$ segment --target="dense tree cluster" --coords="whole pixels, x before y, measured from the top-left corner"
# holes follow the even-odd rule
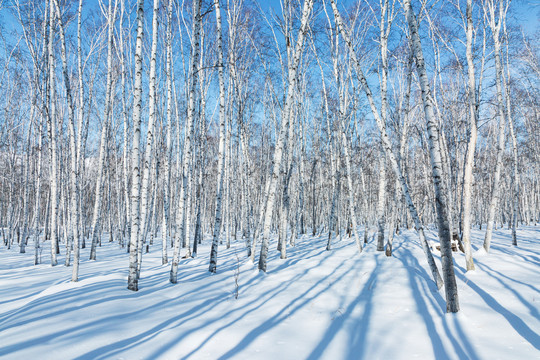
[[[483,249],[489,251],[492,230],[505,224],[513,229],[513,245],[520,243],[516,231],[519,225],[540,222],[540,46],[514,19],[511,0],[400,1],[283,0],[274,2],[247,0],[13,0],[0,2],[0,170],[0,226],[3,246],[33,251],[36,265],[45,250],[54,266],[58,252],[66,252],[66,265],[73,265],[73,281],[78,281],[80,248],[91,247],[90,259],[98,259],[101,240],[115,241],[129,252],[129,289],[137,290],[144,252],[153,247],[162,251],[162,263],[171,263],[170,281],[176,284],[179,258],[196,256],[198,246],[205,238],[211,241],[210,272],[219,271],[218,248],[242,240],[249,256],[265,272],[268,253],[276,246],[283,260],[301,234],[322,235],[329,252],[336,236],[353,236],[360,253],[371,231],[376,232],[376,248],[391,257],[393,236],[403,227],[416,228],[437,287],[446,286],[447,311],[459,311],[452,261],[452,241],[467,255],[467,270],[475,270],[469,234],[472,226],[487,227]],[[424,234],[428,224],[437,227],[443,265],[441,277]]]

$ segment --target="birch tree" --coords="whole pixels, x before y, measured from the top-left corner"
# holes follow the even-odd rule
[[[467,84],[469,119],[469,135],[464,173],[463,190],[463,225],[462,240],[465,247],[466,261],[467,270],[474,270],[474,264],[471,252],[471,214],[473,174],[474,160],[477,138],[477,119],[478,99],[476,85],[475,66],[473,56],[473,15],[472,0],[467,0],[466,15],[466,50],[468,83]]]
[[[225,167],[225,95],[224,70],[222,36],[221,11],[219,0],[214,0],[214,4],[216,20],[217,43],[218,57],[218,62],[217,66],[218,70],[219,92],[219,136],[217,185],[216,194],[216,203],[214,224],[212,245],[210,259],[209,271],[214,274],[217,270],[217,258],[219,241],[219,237],[222,221],[222,208],[223,178]]]
[[[414,56],[416,60],[416,67],[421,89],[428,134],[429,150],[435,194],[435,198],[439,236],[441,247],[441,257],[446,297],[447,312],[459,312],[459,305],[457,287],[453,266],[451,243],[451,233],[448,221],[448,208],[447,199],[444,187],[443,176],[443,171],[439,138],[440,134],[435,118],[429,82],[427,75],[418,28],[417,20],[412,8],[410,0],[405,0],[404,3],[410,34],[410,39]]]
[[[50,166],[51,211],[50,215],[51,219],[50,224],[51,254],[51,266],[57,265],[57,260],[56,256],[58,244],[58,238],[57,234],[58,226],[58,188],[57,175],[58,173],[56,132],[56,90],[55,75],[54,52],[54,39],[55,21],[56,19],[54,5],[54,0],[49,0],[49,29],[48,52],[49,93],[48,104],[49,104],[48,119],[49,152]]]
[[[140,163],[140,141],[141,123],[142,91],[142,46],[144,31],[144,0],[138,0],[137,5],[137,35],[135,53],[135,76],[133,96],[133,136],[132,159],[131,213],[131,234],[129,248],[129,264],[128,289],[134,291],[138,291],[138,243],[140,219],[140,209],[139,205],[140,197],[140,173],[139,169]]]
[[[99,240],[100,232],[100,222],[102,210],[101,209],[103,198],[103,174],[105,165],[106,145],[112,106],[112,81],[113,71],[112,58],[113,40],[114,20],[113,6],[112,1],[109,1],[107,17],[108,29],[107,54],[107,71],[106,86],[105,103],[102,121],[102,126],[99,146],[98,165],[98,173],[96,179],[94,209],[91,228],[91,243],[90,260],[96,260],[96,247]],[[116,4],[114,4],[114,13],[116,9]]]
[[[73,263],[72,282],[78,281],[79,257],[80,257],[79,248],[79,227],[80,218],[78,200],[80,196],[79,193],[79,176],[78,172],[76,140],[75,127],[75,118],[74,102],[72,97],[70,81],[68,71],[66,43],[64,27],[58,0],[54,0],[57,14],[60,31],[61,51],[61,55],[63,70],[64,83],[68,105],[68,124],[70,155],[70,171],[69,179],[70,183],[69,196],[69,210],[71,214],[70,235],[73,239],[74,262]]]
[[[192,170],[191,168],[192,144],[194,129],[195,105],[195,96],[196,96],[199,61],[201,16],[200,12],[201,6],[201,0],[195,0],[193,3],[193,22],[192,53],[190,77],[188,91],[189,91],[188,100],[187,119],[186,123],[181,172],[181,176],[180,203],[178,207],[176,218],[178,228],[175,237],[173,260],[171,265],[170,278],[170,283],[177,283],[178,264],[180,255],[180,242],[182,236],[188,236],[188,232],[184,219],[187,206],[190,195],[188,191],[188,182],[191,177]]]
[[[149,87],[149,115],[147,135],[143,166],[143,174],[141,192],[140,217],[141,224],[140,229],[141,233],[138,239],[137,272],[137,277],[140,277],[140,272],[142,260],[142,250],[147,232],[146,224],[150,206],[149,208],[148,200],[150,184],[150,172],[151,168],[150,164],[153,156],[156,112],[156,98],[157,94],[156,85],[156,59],[158,35],[158,22],[159,0],[154,0],[153,5],[152,34]]]
[[[167,94],[166,107],[166,134],[164,174],[163,197],[162,239],[162,264],[168,264],[167,249],[167,242],[169,234],[170,206],[170,202],[171,158],[172,122],[171,124],[172,112],[172,46],[172,19],[173,1],[169,0],[167,7],[166,51],[166,67],[165,65]]]
[[[486,230],[483,246],[486,252],[489,252],[491,241],[497,206],[499,202],[500,190],[500,178],[502,166],[505,141],[505,108],[503,100],[503,71],[501,59],[501,29],[502,25],[505,20],[509,2],[491,0],[487,0],[484,4],[484,10],[492,35],[494,50],[495,65],[496,85],[497,113],[499,121],[499,126],[498,139],[496,151],[496,162],[493,180]]]

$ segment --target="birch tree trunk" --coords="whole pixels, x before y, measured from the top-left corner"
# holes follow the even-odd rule
[[[218,160],[217,188],[216,193],[216,203],[215,216],[212,245],[211,249],[209,271],[216,274],[217,268],[217,258],[220,232],[222,220],[222,204],[223,182],[225,159],[225,87],[223,70],[224,66],[223,59],[222,33],[221,12],[219,0],[214,0],[214,5],[216,16],[217,45],[218,49],[218,64],[219,98],[219,137]]]
[[[280,226],[281,235],[279,238],[280,244],[279,248],[280,254],[280,259],[287,259],[286,253],[287,241],[288,220],[290,211],[290,201],[289,186],[292,175],[294,162],[293,164],[294,147],[295,141],[294,137],[295,123],[296,116],[291,113],[291,119],[289,122],[288,134],[284,146],[287,152],[287,157],[284,164],[282,203]]]
[[[404,4],[411,37],[411,43],[416,62],[416,66],[419,79],[427,124],[428,140],[433,182],[434,186],[439,238],[441,246],[441,257],[446,297],[446,311],[454,313],[459,311],[459,305],[457,287],[454,271],[451,244],[451,234],[448,221],[448,207],[443,178],[443,167],[439,140],[440,132],[437,126],[433,106],[433,101],[424,61],[416,17],[413,12],[410,0],[405,0]]]
[[[120,5],[121,6],[120,13],[120,27],[121,31],[119,32],[120,48],[121,81],[122,95],[123,140],[123,183],[124,181],[123,193],[125,205],[125,212],[124,219],[125,223],[124,232],[124,239],[130,239],[131,227],[131,203],[130,198],[129,175],[130,170],[128,148],[129,150],[128,127],[128,117],[126,93],[126,77],[125,54],[124,37],[123,24],[125,9],[125,0],[121,0]]]
[[[476,87],[475,67],[473,57],[473,30],[472,7],[472,0],[467,0],[466,19],[467,19],[466,36],[466,52],[468,71],[468,84],[467,88],[468,94],[469,120],[469,135],[464,173],[463,190],[463,226],[462,239],[465,249],[466,263],[467,271],[475,269],[472,256],[471,241],[471,219],[472,191],[474,160],[477,137],[477,118],[476,118],[478,103]]]
[[[514,127],[511,104],[510,83],[511,74],[510,71],[509,55],[508,42],[509,40],[507,31],[506,22],[503,23],[506,40],[506,79],[505,83],[506,115],[507,123],[508,121],[509,133],[512,141],[513,167],[514,175],[512,180],[513,182],[513,192],[512,212],[513,210],[512,219],[512,245],[517,246],[517,227],[519,207],[520,183],[520,179],[518,165],[518,152],[516,135],[514,131]]]
[[[343,149],[345,157],[345,162],[347,179],[348,193],[349,215],[352,223],[353,233],[359,252],[362,252],[362,243],[359,236],[358,231],[358,227],[354,199],[354,192],[352,178],[351,164],[350,147],[349,142],[343,129],[343,124],[340,122],[342,142],[343,144]]]
[[[140,214],[139,204],[140,198],[140,173],[139,169],[140,163],[140,143],[141,121],[142,93],[142,46],[144,31],[144,0],[138,0],[137,5],[137,35],[135,53],[135,76],[133,96],[133,135],[132,162],[131,213],[131,229],[129,251],[130,252],[129,263],[128,290],[138,291],[138,276],[137,272],[138,260],[138,245]]]
[[[512,180],[513,184],[512,219],[512,245],[517,246],[517,228],[519,205],[519,195],[520,191],[519,182],[520,180],[518,168],[518,158],[517,141],[516,136],[514,130],[513,120],[511,114],[511,106],[509,84],[509,79],[506,84],[506,107],[507,111],[506,116],[508,124],[510,136],[512,140],[513,164],[513,169],[514,175]],[[508,73],[508,78],[510,75]]]
[[[46,73],[39,76],[38,74],[38,79],[42,79],[41,89],[41,120],[38,124],[38,145],[36,150],[38,154],[35,192],[34,229],[34,265],[38,265],[40,262],[40,219],[41,197],[42,163],[44,134],[43,129],[45,122],[48,117],[48,113],[49,101],[48,97],[49,93],[48,78],[48,74]],[[47,32],[49,25],[48,17],[49,13],[45,7],[43,26],[43,45],[42,52],[46,57],[48,49],[48,32]],[[47,65],[47,57],[44,60],[45,65]],[[47,232],[46,225],[44,229],[44,234]],[[48,200],[46,206],[48,209]]]
[[[193,5],[193,15],[194,19],[193,26],[193,38],[192,57],[189,90],[187,116],[182,163],[182,177],[180,195],[180,202],[177,213],[177,231],[175,235],[175,240],[173,258],[170,274],[170,283],[177,283],[177,279],[178,265],[180,253],[180,243],[181,237],[190,230],[186,228],[184,218],[187,211],[188,197],[192,194],[188,194],[188,179],[191,172],[192,144],[194,130],[195,100],[197,84],[199,61],[201,16],[200,12],[201,4],[201,0],[194,0]]]
[[[335,146],[333,142],[333,136],[332,136],[330,149],[331,155],[330,163],[331,168],[332,178],[332,191],[331,206],[329,215],[328,228],[328,237],[326,249],[328,252],[331,248],[333,238],[333,234],[337,224],[337,210],[340,185],[340,168],[339,159],[337,155],[332,155],[335,151]],[[339,226],[337,230],[339,231]]]
[[[29,185],[30,169],[30,151],[32,130],[32,126],[34,121],[35,112],[35,102],[31,106],[30,124],[29,124],[27,132],[27,140],[25,162],[23,166],[23,193],[22,197],[23,205],[23,227],[22,236],[19,242],[19,253],[25,253],[26,244],[28,235],[29,228],[28,224],[29,212],[29,191],[30,183]],[[34,98],[33,94],[31,98]]]
[[[407,137],[409,126],[410,99],[413,67],[413,56],[411,51],[408,56],[406,75],[406,82],[405,93],[403,97],[403,102],[401,105],[400,115],[402,119],[401,131],[399,144],[398,163],[401,173],[405,172],[406,158],[405,149],[407,141]],[[390,256],[392,255],[393,235],[395,227],[396,233],[399,226],[395,226],[398,211],[398,207],[402,206],[404,196],[401,190],[399,178],[396,178],[395,183],[394,202],[395,204],[390,229],[389,236],[387,242],[385,255]],[[405,226],[407,226],[407,220],[405,219]]]
[[[378,226],[377,237],[377,251],[384,251],[384,235],[386,220],[385,216],[386,194],[386,156],[384,150],[381,150],[379,157],[379,184],[378,193],[377,216],[377,222]]]
[[[157,94],[156,85],[156,59],[158,35],[158,22],[159,0],[154,0],[153,5],[152,34],[152,38],[149,83],[149,115],[147,135],[143,166],[143,173],[141,193],[140,215],[141,219],[140,235],[138,239],[137,274],[139,278],[142,261],[142,250],[147,234],[147,228],[146,223],[150,208],[148,199],[150,186],[150,176],[151,164],[153,153],[155,125],[156,111],[156,98]]]
[[[51,168],[50,169],[51,208],[50,215],[51,219],[50,224],[51,254],[51,266],[57,265],[56,253],[58,244],[57,226],[58,216],[58,189],[57,176],[58,172],[57,155],[56,115],[56,89],[55,76],[54,53],[54,39],[55,19],[54,2],[51,0],[49,2],[49,19],[50,23],[49,28],[48,59],[49,81],[49,113],[48,119],[49,151]]]
[[[74,103],[72,97],[67,64],[67,57],[65,33],[58,0],[54,0],[55,2],[60,31],[61,49],[61,55],[63,67],[63,74],[67,100],[68,104],[68,126],[70,151],[69,188],[69,206],[71,219],[71,227],[70,232],[73,239],[73,246],[74,256],[72,276],[71,281],[75,282],[78,281],[79,257],[80,259],[79,246],[79,231],[78,227],[80,220],[79,207],[78,203],[79,195],[79,179],[77,160],[76,133],[75,135]]]
[[[381,104],[381,115],[383,123],[387,123],[388,104],[387,93],[388,63],[388,39],[390,32],[393,19],[394,8],[393,4],[390,13],[388,0],[385,0],[381,2],[381,16],[379,26],[380,36],[379,34],[380,44],[381,66],[380,82]],[[386,224],[386,218],[385,214],[386,204],[386,156],[383,148],[380,155],[379,184],[379,191],[377,212],[378,222],[378,234],[377,251],[384,251],[384,235]]]
[[[35,189],[34,222],[33,226],[34,230],[34,265],[38,265],[40,261],[39,260],[39,255],[40,243],[39,239],[40,233],[40,218],[41,196],[41,187],[42,165],[43,139],[43,125],[40,120],[38,124],[38,145],[36,150],[38,155],[37,159],[37,163],[36,182]],[[44,111],[42,114],[45,115]]]
[[[490,0],[487,5],[487,12],[489,17],[488,22],[491,29],[494,46],[496,81],[497,113],[499,120],[499,127],[498,140],[496,152],[496,162],[495,171],[493,177],[493,181],[486,231],[483,246],[486,252],[489,252],[491,241],[497,205],[499,201],[500,185],[500,175],[502,167],[504,147],[505,145],[505,111],[502,93],[503,89],[502,78],[503,71],[500,57],[501,55],[500,32],[502,24],[506,15],[506,10],[504,9],[502,0],[499,3],[499,16],[497,22],[495,12],[495,4]]]
[[[169,0],[167,10],[166,58],[166,85],[167,89],[166,112],[166,149],[164,169],[163,202],[162,227],[162,265],[168,263],[167,250],[167,241],[169,234],[170,194],[170,181],[171,177],[170,175],[171,169],[170,165],[171,159],[171,132],[172,126],[171,122],[172,112],[172,73],[172,18],[173,2]]]
[[[109,2],[107,18],[108,22],[107,64],[107,69],[106,88],[105,103],[100,140],[100,144],[96,182],[94,208],[91,229],[91,243],[90,260],[96,260],[96,247],[99,240],[102,201],[103,197],[103,173],[105,165],[105,157],[108,128],[112,105],[112,74],[113,70],[112,59],[113,37],[114,25],[114,18],[112,6],[112,1]]]
[[[77,69],[78,75],[79,97],[79,103],[77,125],[77,158],[79,190],[77,194],[78,200],[79,223],[77,224],[79,230],[83,230],[82,223],[83,225],[82,200],[80,189],[82,176],[85,175],[83,171],[84,167],[81,163],[84,163],[84,155],[82,152],[83,124],[84,120],[84,98],[85,94],[84,89],[83,68],[82,63],[82,42],[81,38],[82,28],[82,10],[83,0],[79,0],[78,8],[77,31]],[[82,243],[82,248],[85,248],[85,235],[83,231],[81,231]]]

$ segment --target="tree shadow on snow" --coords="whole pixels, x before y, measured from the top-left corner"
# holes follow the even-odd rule
[[[417,311],[424,321],[428,335],[429,334],[435,358],[440,359],[450,359],[454,353],[445,347],[442,335],[438,331],[432,315],[429,310],[430,307],[441,320],[446,336],[452,345],[453,349],[460,359],[477,359],[479,358],[473,346],[468,339],[457,319],[453,315],[445,316],[446,304],[443,298],[439,294],[431,278],[424,268],[410,250],[404,247],[397,258],[403,263],[408,271],[409,283],[411,287],[417,307]],[[449,327],[448,323],[449,319],[453,319],[453,322],[458,334],[454,335]]]

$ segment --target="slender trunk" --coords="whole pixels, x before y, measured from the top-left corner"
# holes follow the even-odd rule
[[[140,196],[140,173],[139,169],[140,163],[141,112],[142,104],[142,46],[144,31],[144,0],[138,0],[137,5],[137,35],[135,53],[135,78],[133,96],[133,137],[132,160],[132,178],[131,199],[132,203],[131,212],[131,233],[129,249],[130,254],[129,263],[128,290],[138,291],[138,278],[137,270],[138,262],[137,258],[138,254],[138,245],[140,214],[139,204]]]
[[[128,151],[129,147],[128,130],[129,125],[128,122],[128,117],[126,93],[126,78],[125,55],[123,23],[125,8],[125,0],[121,0],[120,19],[120,28],[121,30],[119,35],[120,43],[121,82],[122,94],[122,107],[123,129],[123,183],[124,181],[123,193],[125,205],[125,212],[124,219],[125,223],[124,232],[124,239],[130,239],[131,227],[131,203],[129,195],[130,194],[129,181],[129,174],[130,170],[129,161],[129,155]]]
[[[141,221],[140,230],[140,235],[138,239],[137,276],[139,279],[142,260],[142,249],[147,236],[147,229],[146,222],[150,208],[148,199],[151,180],[150,177],[151,163],[153,155],[156,112],[156,98],[157,94],[156,85],[156,62],[158,31],[158,22],[159,0],[154,0],[153,7],[152,36],[149,88],[149,115],[147,135],[143,166],[143,172],[141,192],[140,217]]]
[[[74,103],[72,97],[67,64],[67,56],[65,34],[60,8],[57,0],[55,2],[60,30],[61,50],[61,55],[63,67],[63,74],[67,100],[68,104],[68,125],[70,154],[69,185],[68,189],[69,195],[69,208],[71,223],[70,235],[73,239],[73,244],[74,258],[72,276],[71,281],[75,282],[78,281],[79,257],[80,257],[79,248],[79,231],[78,226],[80,221],[79,207],[78,203],[79,195],[79,190],[77,156],[74,110]]]
[[[167,12],[167,24],[166,47],[166,85],[167,89],[166,118],[166,136],[165,155],[164,174],[163,197],[162,233],[162,264],[168,264],[167,251],[167,240],[169,233],[170,193],[170,182],[171,178],[170,174],[171,150],[171,130],[172,126],[171,122],[172,112],[172,83],[171,79],[172,61],[172,16],[173,2],[169,0]]]
[[[223,60],[222,31],[221,12],[219,0],[214,0],[214,4],[216,16],[217,44],[218,46],[218,69],[219,91],[219,137],[217,187],[216,194],[216,203],[215,216],[212,245],[211,249],[209,271],[214,274],[217,270],[217,258],[220,232],[222,220],[222,212],[223,180],[225,160],[225,87],[223,69],[224,65]]]
[[[378,191],[377,220],[378,227],[377,236],[377,251],[384,251],[384,235],[386,220],[385,214],[386,196],[386,155],[383,149],[379,157],[379,186]]]
[[[29,202],[30,196],[29,192],[30,160],[30,153],[31,141],[32,127],[36,110],[35,102],[33,101],[31,108],[30,123],[28,127],[25,163],[23,167],[23,192],[22,199],[23,203],[22,226],[23,230],[21,239],[19,243],[19,253],[25,253],[26,244],[28,235],[29,227]],[[34,98],[33,94],[31,98]]]
[[[58,244],[57,226],[58,216],[58,185],[57,178],[58,174],[57,153],[56,117],[56,90],[55,75],[54,52],[54,38],[55,20],[54,1],[50,0],[50,10],[49,19],[50,23],[49,30],[48,56],[49,78],[49,115],[48,119],[49,151],[51,168],[50,169],[51,208],[50,215],[51,219],[50,224],[51,254],[51,266],[57,265],[56,251]]]
[[[498,140],[496,152],[496,162],[491,194],[486,231],[483,246],[486,252],[489,252],[497,207],[499,201],[500,191],[500,176],[502,167],[505,142],[505,127],[504,104],[502,94],[503,89],[502,78],[502,66],[500,57],[501,53],[500,38],[500,31],[503,13],[502,1],[499,5],[499,21],[495,25],[495,11],[492,5],[490,9],[490,25],[493,35],[496,79],[497,113],[499,120],[499,127]]]
[[[101,210],[103,195],[103,174],[105,165],[105,156],[108,131],[108,127],[112,105],[112,74],[113,70],[112,65],[113,34],[114,26],[114,17],[112,9],[112,0],[109,3],[107,19],[108,23],[107,64],[107,73],[106,86],[105,105],[102,123],[100,142],[100,148],[99,152],[94,205],[94,209],[91,228],[91,243],[90,260],[96,260],[96,247],[99,240],[101,216]]]
[[[404,5],[410,32],[412,49],[416,60],[416,67],[419,79],[424,107],[424,111],[427,124],[428,140],[433,182],[434,186],[439,238],[441,246],[441,257],[446,297],[446,311],[454,313],[459,311],[459,305],[457,287],[454,272],[451,245],[451,235],[448,220],[448,203],[449,199],[446,198],[443,179],[443,171],[439,138],[440,134],[440,130],[437,125],[434,113],[430,86],[425,67],[419,33],[417,20],[412,8],[410,0],[405,0]]]
[[[345,157],[345,162],[347,179],[348,193],[349,215],[352,225],[352,229],[359,252],[362,252],[362,245],[358,231],[358,227],[354,199],[354,191],[353,187],[351,165],[350,146],[347,138],[345,132],[341,129],[341,135],[343,144],[343,148]],[[339,125],[343,128],[343,123]]]
[[[474,270],[474,264],[472,256],[471,241],[471,217],[474,158],[477,138],[477,126],[476,109],[478,105],[476,91],[476,85],[475,70],[473,56],[473,32],[472,9],[472,0],[467,0],[467,8],[466,12],[467,22],[466,34],[467,36],[466,51],[468,71],[468,86],[469,124],[469,138],[467,146],[467,152],[464,172],[463,189],[463,224],[462,241],[465,248],[466,264],[467,270]]]
[[[512,180],[513,182],[513,192],[512,212],[513,210],[512,219],[512,245],[517,246],[517,227],[519,207],[520,186],[519,185],[520,181],[518,165],[518,156],[517,139],[514,130],[514,126],[512,114],[510,86],[510,79],[511,75],[510,70],[508,40],[508,36],[506,26],[506,22],[504,25],[504,29],[507,41],[506,44],[506,66],[507,74],[505,83],[506,115],[507,123],[508,121],[509,132],[512,142],[513,164],[513,169],[514,175]]]
[[[190,78],[187,115],[182,163],[181,178],[182,176],[180,195],[180,204],[178,208],[176,222],[177,220],[177,232],[175,236],[173,259],[171,266],[170,279],[170,283],[177,283],[177,276],[180,251],[180,241],[182,236],[188,236],[188,229],[184,220],[188,204],[188,182],[191,172],[192,145],[194,129],[195,103],[195,99],[197,84],[199,61],[201,16],[200,12],[201,4],[201,0],[195,0],[193,3],[193,17],[194,15],[193,30],[192,67]]]

